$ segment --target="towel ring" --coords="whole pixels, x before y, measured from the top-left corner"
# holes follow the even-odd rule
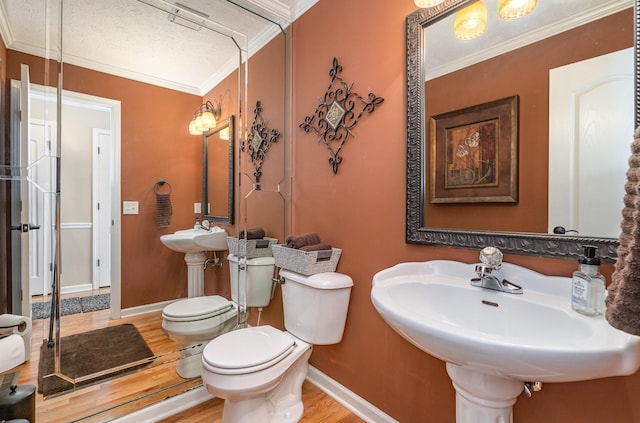
[[[166,184],[168,186],[169,190],[166,194],[171,194],[172,188],[170,184],[163,179],[161,177],[156,183],[153,188],[155,194],[159,195],[162,194],[158,191],[158,187],[159,188]]]

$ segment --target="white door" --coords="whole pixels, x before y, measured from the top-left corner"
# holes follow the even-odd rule
[[[20,238],[21,270],[21,286],[22,290],[21,311],[23,315],[31,316],[30,269],[30,236],[29,231],[31,226],[29,221],[31,216],[30,212],[29,197],[29,183],[23,178],[26,176],[29,165],[29,158],[28,154],[30,137],[29,133],[30,129],[29,121],[30,117],[30,94],[29,90],[30,86],[29,69],[27,65],[21,64],[21,70],[20,93],[20,147],[19,151],[20,157],[20,167],[23,176],[20,183],[21,210],[20,215],[20,220],[21,234]]]
[[[51,157],[52,153],[51,149],[55,147],[56,123],[31,118],[29,126],[29,146],[28,155],[30,164],[27,173],[29,197],[29,223],[37,226],[38,230],[29,231],[29,268],[30,288],[32,296],[47,294],[51,293],[52,289],[51,237],[52,233],[52,178],[55,174]]]
[[[628,161],[634,128],[634,103],[633,48],[624,50],[550,70],[549,146],[549,233],[557,226],[576,231],[578,235],[615,238],[619,236]]]
[[[107,287],[111,285],[111,209],[112,209],[110,172],[111,162],[111,131],[100,129],[93,129],[93,164],[92,168],[93,186],[93,231],[92,235],[93,241],[93,288]]]

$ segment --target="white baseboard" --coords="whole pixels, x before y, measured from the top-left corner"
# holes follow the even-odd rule
[[[155,422],[179,413],[213,398],[213,396],[207,392],[204,386],[200,385],[184,393],[170,397],[160,402],[143,408],[111,421],[113,423],[136,423]]]
[[[63,294],[69,294],[79,292],[89,291],[93,290],[93,288],[92,284],[80,284],[78,285],[62,286],[60,289],[60,293]]]
[[[121,310],[121,318],[134,316],[152,312],[160,311],[164,309],[167,305],[177,300],[170,300],[162,302],[133,307]]]
[[[309,370],[306,379],[348,409],[363,420],[369,423],[399,423],[394,419],[361,397],[351,391],[312,366],[309,366]]]
[[[398,421],[392,418],[365,400],[312,366],[309,366],[307,380],[366,422],[371,423],[398,423]],[[201,385],[186,392],[166,399],[160,402],[141,409],[129,414],[111,421],[117,423],[130,423],[153,422],[172,416],[213,398],[211,394],[207,392],[205,387]]]

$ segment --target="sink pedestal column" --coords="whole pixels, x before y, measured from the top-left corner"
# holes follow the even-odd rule
[[[205,252],[198,252],[194,253],[185,253],[185,259],[188,269],[188,298],[195,297],[204,296],[204,265],[206,258]]]
[[[487,374],[471,368],[447,363],[446,368],[456,391],[456,423],[512,423],[512,408],[518,396],[522,393],[524,385],[522,381]]]

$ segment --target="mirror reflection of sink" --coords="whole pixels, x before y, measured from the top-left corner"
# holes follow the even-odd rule
[[[159,238],[163,244],[172,250],[185,253],[195,253],[207,251],[223,251],[227,249],[227,245],[226,241],[227,233],[224,229],[218,227],[214,227],[209,231],[201,230],[196,232],[194,229],[180,230],[172,234],[163,235]]]
[[[421,263],[403,263],[377,273],[374,277],[371,298],[376,309],[387,323],[405,339],[424,351],[446,362],[448,372],[458,393],[456,401],[473,410],[475,415],[485,415],[489,402],[498,409],[488,412],[498,420],[511,421],[511,407],[527,382],[566,382],[633,374],[640,366],[640,337],[627,334],[610,326],[603,317],[585,317],[571,310],[571,279],[567,277],[549,277],[506,262],[501,267],[506,280],[523,287],[523,295],[517,295],[471,286],[470,279],[476,277],[475,265],[451,261],[438,260]],[[474,421],[458,416],[458,422]]]
[[[180,230],[172,234],[167,234],[160,237],[161,242],[167,247],[175,251],[185,253],[185,259],[188,269],[187,281],[188,283],[188,297],[195,297],[204,295],[204,265],[207,259],[205,252],[210,251],[214,252],[215,261],[217,262],[216,251],[222,251],[227,250],[227,232],[220,227],[214,226],[209,231],[202,229],[196,232],[194,229]]]

